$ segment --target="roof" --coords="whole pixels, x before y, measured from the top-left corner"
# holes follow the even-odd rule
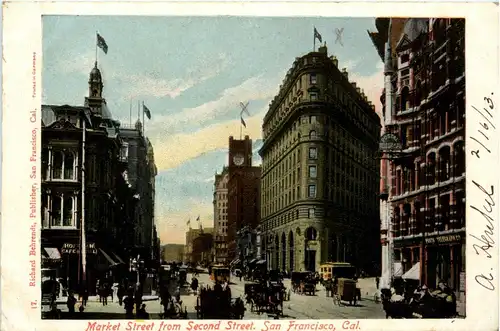
[[[399,38],[397,43],[397,47],[400,47],[405,42],[412,43],[416,39],[424,32],[428,31],[428,18],[411,18],[406,20],[404,24],[403,30]]]

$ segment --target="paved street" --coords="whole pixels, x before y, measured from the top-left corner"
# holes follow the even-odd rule
[[[371,318],[385,318],[381,305],[373,301],[371,282],[364,282],[360,281],[360,285],[363,299],[357,306],[334,306],[331,298],[327,297],[323,287],[318,284],[316,296],[308,296],[291,293],[290,301],[284,301],[284,317],[281,319],[326,319]],[[83,314],[76,313],[75,318],[88,319],[124,319],[125,315],[124,308],[116,302],[112,302],[108,299],[108,305],[104,306],[95,299],[89,302],[85,311]],[[186,288],[181,294],[183,304],[186,308],[188,313],[188,319],[196,319],[196,313],[195,309],[197,297]],[[159,319],[159,315],[162,310],[159,300],[145,302],[147,311],[152,319]],[[244,281],[240,281],[235,277],[233,277],[231,287],[233,298],[240,297],[244,298]],[[273,315],[251,313],[249,306],[247,308],[244,319],[274,319]],[[210,280],[208,274],[200,274],[198,278],[201,285],[207,284],[212,285]],[[68,318],[67,307],[63,304],[58,306],[63,312],[63,318]],[[286,279],[284,282],[287,289],[291,288],[290,284],[290,280]],[[189,282],[192,275],[188,275]]]

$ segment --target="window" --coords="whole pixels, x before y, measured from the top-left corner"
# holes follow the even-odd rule
[[[316,185],[309,185],[308,190],[308,197],[311,198],[315,198],[316,196]]]
[[[51,227],[76,227],[75,216],[74,218],[76,204],[75,201],[76,200],[75,196],[62,194],[57,196],[52,196],[51,221],[50,223]]]
[[[317,151],[316,147],[310,147],[309,150],[309,158],[312,159],[317,159]]]
[[[59,151],[55,150],[53,153],[52,164],[53,170],[52,175],[52,179],[68,180],[72,180],[76,179],[76,167],[75,156],[73,152],[67,151]]]
[[[311,132],[310,130],[309,136],[312,140],[313,139],[316,137],[316,133],[313,129]]]
[[[309,210],[308,208],[308,217],[310,218],[314,218],[315,216],[315,210],[314,208],[310,208]]]
[[[312,93],[308,94],[310,95],[310,101],[316,101],[318,98],[317,93]]]
[[[309,121],[310,119],[310,124],[315,124],[317,123],[317,119],[316,116],[310,116]]]
[[[317,169],[316,165],[311,165],[313,166],[309,166],[309,177],[312,178],[317,178]]]
[[[317,83],[317,75],[315,74],[310,74],[310,84],[314,84],[313,85]]]
[[[403,54],[401,57],[401,63],[403,64],[409,61],[409,54]]]

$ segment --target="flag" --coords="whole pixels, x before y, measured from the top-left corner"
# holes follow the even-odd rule
[[[241,123],[246,129],[246,124],[242,116],[241,118]]]
[[[151,119],[151,113],[150,111],[147,107],[147,106],[143,104],[143,110],[145,114],[148,118],[149,119]]]
[[[244,112],[245,113],[249,116],[251,116],[247,108],[249,103],[248,102],[245,104],[244,105],[241,101],[240,104],[240,105],[242,109],[241,114],[241,116]]]
[[[199,222],[200,220],[200,216],[198,216],[196,220]]]
[[[187,224],[187,226],[190,226],[190,219],[188,219]]]
[[[320,33],[319,33],[315,27],[314,28],[314,36],[315,40],[317,38],[321,44],[322,41],[322,37]]]
[[[102,50],[106,55],[108,51],[108,47],[104,38],[98,33],[97,34],[97,46],[102,49]]]

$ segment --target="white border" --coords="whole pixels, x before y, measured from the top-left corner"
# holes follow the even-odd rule
[[[474,190],[470,182],[474,180],[487,188],[494,184],[496,193],[499,185],[498,137],[492,128],[489,144],[493,154],[481,153],[481,161],[469,155],[471,150],[475,148],[468,137],[482,127],[480,115],[470,110],[473,105],[480,108],[484,107],[483,98],[494,91],[493,101],[498,104],[494,115],[500,117],[498,49],[499,33],[498,17],[499,7],[492,3],[450,3],[446,4],[428,3],[340,3],[332,4],[323,2],[307,3],[252,3],[248,2],[218,3],[124,3],[113,2],[97,3],[93,2],[51,3],[47,2],[29,3],[4,3],[3,122],[3,193],[2,198],[3,214],[1,234],[2,319],[1,330],[87,330],[87,321],[41,321],[39,309],[30,309],[30,302],[40,298],[39,274],[40,234],[37,229],[37,282],[35,287],[28,287],[30,266],[28,252],[31,237],[30,224],[35,220],[39,229],[40,219],[29,219],[29,198],[32,182],[29,178],[33,164],[29,162],[32,129],[37,129],[37,147],[39,152],[41,140],[39,122],[30,123],[30,110],[39,109],[41,101],[41,77],[42,35],[41,18],[42,14],[89,15],[168,15],[191,16],[231,15],[250,16],[324,16],[387,17],[391,16],[410,17],[466,17],[467,113],[467,204],[482,207],[484,197]],[[491,259],[476,256],[468,239],[467,256],[467,318],[460,320],[360,320],[360,330],[421,330],[426,329],[449,330],[498,330],[498,251],[494,252]],[[474,280],[474,274],[491,271],[495,278],[496,291],[483,291]],[[467,212],[468,232],[481,236],[484,226],[484,219],[469,208]],[[492,215],[498,222],[498,194],[494,194],[496,203]],[[36,79],[36,97],[32,97],[33,78]],[[262,321],[256,321],[256,330],[265,329]],[[283,324],[282,330],[288,329],[288,321],[271,321]],[[33,56],[36,52],[36,72],[33,76]],[[337,331],[342,329],[342,321],[330,321],[337,325]],[[495,117],[496,128],[500,127],[500,121]],[[188,321],[173,321],[183,323],[187,326]],[[121,330],[126,330],[123,320]],[[499,242],[497,233],[494,241]]]

